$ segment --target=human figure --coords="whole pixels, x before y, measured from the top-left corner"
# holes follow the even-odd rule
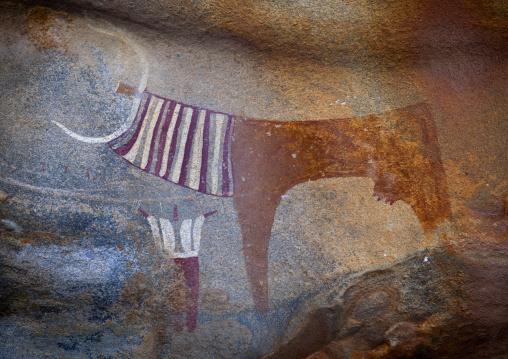
[[[182,269],[187,287],[186,300],[187,298],[187,313],[186,324],[188,332],[194,332],[197,325],[197,321],[199,302],[199,264],[198,255],[201,241],[202,227],[206,218],[216,213],[217,211],[209,212],[192,219],[179,220],[177,207],[175,204],[172,221],[166,218],[152,216],[140,208],[137,209],[149,222],[156,248],[163,253],[163,257],[172,258],[176,265]],[[178,317],[175,326],[178,331],[183,330],[183,325]]]

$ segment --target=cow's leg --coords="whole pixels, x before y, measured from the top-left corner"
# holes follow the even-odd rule
[[[265,190],[261,192],[251,188],[250,191],[234,197],[234,201],[239,220],[243,242],[243,251],[247,273],[256,310],[261,313],[266,313],[268,309],[268,252],[272,226],[274,221],[275,213],[281,197],[278,193]]]

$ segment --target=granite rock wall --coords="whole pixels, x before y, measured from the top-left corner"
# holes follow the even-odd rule
[[[508,354],[508,145],[507,64],[508,8],[504,1],[266,1],[262,0],[122,1],[69,0],[65,1],[2,1],[0,9],[0,358],[505,358]]]

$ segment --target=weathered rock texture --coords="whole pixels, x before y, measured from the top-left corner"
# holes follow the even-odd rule
[[[267,1],[263,0],[127,1],[0,1],[0,317],[0,358],[471,358],[508,358],[508,128],[507,79],[508,7],[503,0],[385,1]],[[105,143],[69,136],[64,127],[84,137],[102,137],[116,132],[129,118],[133,102],[144,91],[185,104],[177,123],[208,121],[205,109],[236,116],[231,139],[233,197],[209,196],[164,180],[131,165],[127,152],[119,157]],[[200,235],[199,259],[174,259],[165,251],[168,227],[192,223],[205,213]],[[164,131],[151,108],[146,133]],[[185,242],[176,239],[175,251],[185,250]],[[196,151],[189,145],[181,161]],[[148,146],[140,162],[157,148]]]

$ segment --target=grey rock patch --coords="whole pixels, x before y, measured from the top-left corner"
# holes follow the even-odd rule
[[[0,231],[6,231],[19,233],[23,232],[23,228],[15,222],[11,220],[5,219],[1,219],[0,222]]]
[[[215,321],[207,322],[199,326],[194,333],[189,333],[185,332],[173,334],[171,342],[171,358],[203,358],[203,353],[206,353],[207,358],[226,358],[243,357],[252,341],[253,336],[251,330],[234,319],[230,319],[223,321]]]

